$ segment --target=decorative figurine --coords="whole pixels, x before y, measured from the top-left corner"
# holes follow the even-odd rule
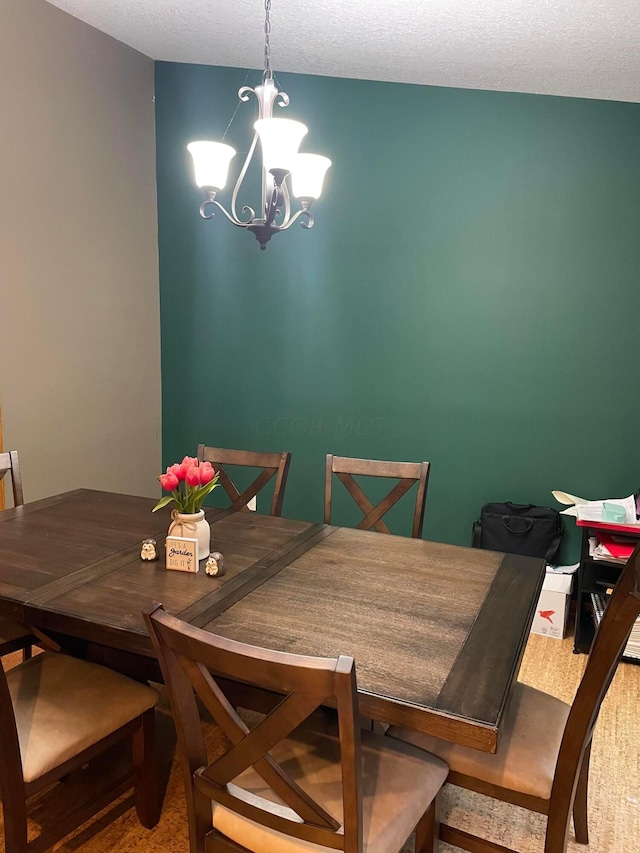
[[[223,555],[219,552],[212,552],[206,562],[205,569],[206,574],[212,576],[222,576],[225,572]]]
[[[150,538],[144,540],[142,543],[140,557],[142,561],[154,561],[159,559],[156,543],[155,539]]]

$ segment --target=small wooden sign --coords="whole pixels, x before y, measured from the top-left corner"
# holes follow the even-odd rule
[[[166,569],[188,572],[198,572],[199,568],[198,555],[198,546],[197,539],[192,538],[168,536],[166,539]]]

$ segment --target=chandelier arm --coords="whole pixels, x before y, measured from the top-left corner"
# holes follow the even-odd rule
[[[236,203],[238,194],[251,161],[258,141],[257,131],[254,135],[253,140],[246,158],[233,190],[231,202],[231,212],[233,217],[239,222],[241,221],[236,212]],[[248,224],[251,220],[255,218],[255,212],[249,207],[245,205],[242,209],[243,213],[247,210],[251,211],[251,219],[242,224]]]
[[[289,97],[286,92],[278,90],[271,77],[260,85],[253,88],[248,86],[244,86],[239,89],[238,94],[239,99],[244,102],[248,102],[250,95],[254,95],[258,103],[258,116],[260,119],[273,117],[273,106],[276,104],[283,108],[288,106],[290,102]]]
[[[289,190],[286,181],[283,184],[284,217],[280,226],[281,227],[286,227],[290,219],[291,213],[291,204]]]
[[[282,231],[288,230],[300,217],[305,217],[306,221],[301,222],[301,227],[308,229],[312,228],[314,224],[314,216],[308,208],[301,209],[296,212],[285,225],[279,226],[279,230]]]
[[[251,206],[247,205],[243,205],[241,212],[246,214],[250,217],[242,224],[248,225],[256,219],[256,215],[255,211]]]
[[[235,225],[241,227],[246,227],[250,224],[251,220],[245,222],[241,221],[236,217],[232,215],[215,199],[206,199],[201,205],[199,209],[200,216],[205,219],[210,219],[214,217],[215,211],[206,212],[208,205],[212,205],[219,209],[230,222]],[[255,215],[251,208],[249,208],[254,217]],[[246,206],[242,209],[245,210]]]
[[[264,224],[267,226],[272,226],[279,229],[281,226],[274,225],[275,216],[279,213],[283,200],[283,189],[282,185],[275,185],[272,191],[270,200],[268,204],[265,208],[265,219]]]

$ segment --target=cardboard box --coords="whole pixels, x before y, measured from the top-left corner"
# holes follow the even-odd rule
[[[573,576],[569,574],[556,574],[548,571],[541,592],[530,632],[563,640],[565,634]]]

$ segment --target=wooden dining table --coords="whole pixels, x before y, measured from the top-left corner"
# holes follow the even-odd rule
[[[226,570],[223,577],[165,570],[163,544],[169,521],[168,509],[152,514],[153,499],[80,489],[0,513],[0,616],[15,619],[54,639],[65,651],[90,657],[142,677],[156,677],[158,668],[141,613],[161,601],[166,610],[197,627],[247,643],[288,652],[321,656],[352,655],[356,662],[361,714],[382,722],[407,726],[490,753],[496,750],[501,725],[526,644],[545,569],[544,560],[252,513],[208,509],[212,551],[223,552]],[[161,559],[152,563],[139,559],[142,539],[156,538]]]

